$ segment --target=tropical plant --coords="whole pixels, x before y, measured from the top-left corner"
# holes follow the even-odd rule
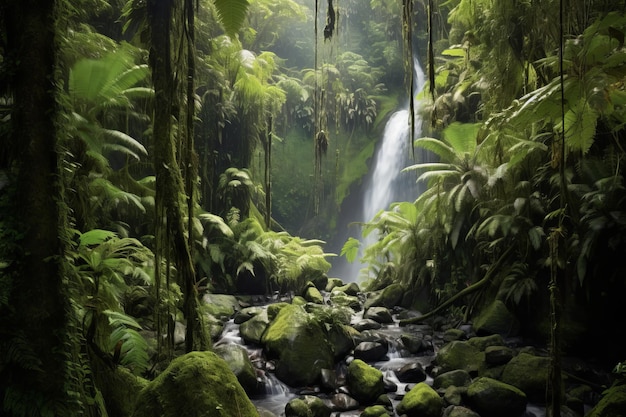
[[[136,320],[124,312],[123,298],[133,285],[152,285],[153,280],[149,273],[153,270],[153,253],[134,238],[120,238],[113,232],[100,229],[95,229],[84,233],[75,232],[77,237],[72,251],[68,251],[68,257],[77,281],[75,285],[77,292],[77,300],[79,320],[83,323],[84,337],[89,348],[105,362],[114,364],[119,363],[140,374],[148,368],[149,364],[147,349],[147,343],[138,332],[142,327]]]

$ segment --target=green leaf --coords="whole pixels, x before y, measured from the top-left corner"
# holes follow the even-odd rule
[[[340,256],[345,256],[348,262],[352,262],[356,259],[361,244],[359,240],[352,237],[350,237],[344,244],[340,252]]]
[[[214,0],[215,5],[217,10],[217,14],[227,34],[232,37],[238,32],[244,22],[249,4],[248,0]]]
[[[85,246],[98,245],[102,243],[111,238],[116,237],[116,233],[107,230],[99,229],[94,229],[89,231],[82,234],[79,239],[80,246]]]

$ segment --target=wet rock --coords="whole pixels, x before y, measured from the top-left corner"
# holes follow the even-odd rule
[[[262,335],[264,334],[266,330],[269,326],[270,321],[267,314],[267,310],[264,309],[263,311],[246,321],[241,324],[239,329],[241,337],[246,343],[251,344],[261,344]]]
[[[494,366],[495,365],[503,365],[509,362],[513,358],[514,354],[513,350],[507,347],[503,346],[490,346],[485,349],[485,360],[486,364]]]
[[[237,378],[247,394],[252,394],[256,392],[258,387],[258,382],[256,376],[256,372],[248,355],[247,351],[243,346],[232,343],[221,345],[214,347],[214,352],[224,359]]]
[[[451,386],[458,386],[456,387],[469,386],[472,379],[470,375],[466,370],[457,369],[443,373],[436,376],[433,381],[433,387],[435,390],[446,389]]]
[[[401,304],[402,299],[405,291],[404,287],[400,284],[395,283],[386,287],[382,290],[370,293],[364,305],[365,309],[376,306],[380,306],[388,308],[392,308]]]
[[[470,406],[475,410],[483,417],[496,417],[505,415],[512,416],[519,416],[525,411],[528,401],[524,392],[512,385],[491,378],[481,377],[473,381],[468,388],[467,395],[467,400]]]
[[[445,403],[449,405],[454,405],[458,406],[463,405],[463,399],[466,395],[467,391],[467,386],[459,387],[461,386],[455,386],[451,385],[446,388],[443,394],[443,398]]]
[[[282,381],[291,386],[305,386],[315,383],[319,379],[321,369],[333,367],[334,363],[333,353],[320,324],[313,316],[306,312],[302,306],[288,305],[283,307],[262,336],[262,342],[269,357],[276,358],[276,376]]]
[[[377,342],[361,342],[354,348],[354,356],[356,359],[360,359],[366,362],[373,362],[377,361],[381,359],[386,355],[388,350],[387,345]]]
[[[426,380],[427,376],[425,371],[421,363],[417,362],[412,362],[407,364],[406,364],[396,371],[396,376],[400,382],[422,382]]]
[[[331,413],[331,408],[326,405],[321,399],[315,396],[306,395],[301,398],[292,399],[287,404],[285,408],[285,417],[329,417]]]
[[[133,415],[135,417],[169,417],[206,415],[213,412],[228,416],[241,415],[253,417],[259,414],[235,376],[223,359],[213,352],[192,352],[175,358],[161,374],[147,384],[145,388],[139,394]]]
[[[545,394],[547,391],[547,386],[550,367],[550,359],[546,357],[537,356],[525,353],[521,353],[511,359],[505,367],[502,373],[502,382],[513,385],[523,391],[531,402],[541,402],[545,401]]]
[[[343,286],[344,285],[343,281],[339,278],[329,278],[326,285],[325,290],[325,291],[329,293],[334,289],[337,287]]]
[[[365,311],[364,315],[364,319],[370,319],[382,324],[392,323],[393,321],[392,315],[389,309],[385,307],[371,307]]]
[[[409,417],[415,416],[424,417],[440,417],[442,409],[444,404],[442,399],[437,392],[424,382],[420,382],[411,389],[403,398],[396,408],[397,413],[400,415],[405,414]]]
[[[420,333],[409,334],[407,333],[403,333],[400,339],[403,345],[409,352],[413,354],[426,350],[426,348],[423,342],[424,340],[424,335]]]
[[[518,319],[511,313],[503,302],[499,300],[495,300],[492,304],[483,310],[479,316],[474,319],[473,327],[477,335],[482,336],[484,335],[499,334],[503,336],[514,336],[518,334],[520,326]]]
[[[365,408],[361,414],[360,417],[391,417],[391,415],[387,409],[384,406],[380,405],[373,405],[375,406],[370,406]]]
[[[221,319],[227,319],[233,316],[234,314],[240,307],[239,303],[236,297],[228,294],[218,294],[206,293],[202,298],[204,305],[204,309],[210,314]]]
[[[385,392],[383,381],[383,376],[382,372],[359,359],[355,359],[349,364],[346,380],[347,385],[352,397],[360,403],[365,405],[374,403],[377,398]]]
[[[484,361],[484,352],[482,352],[468,342],[460,341],[452,341],[441,348],[438,353],[436,360],[440,373],[460,369],[464,370],[470,373],[477,373]]]
[[[455,340],[465,340],[466,338],[466,334],[463,330],[454,328],[450,329],[448,329],[444,332],[443,336],[443,341],[448,342]]]
[[[372,330],[379,329],[383,326],[381,324],[373,320],[369,319],[362,319],[353,325],[354,328],[359,331],[362,332],[366,330]]]
[[[354,410],[359,408],[359,402],[346,393],[337,393],[331,397],[330,401],[332,405],[332,411],[345,411]]]
[[[322,304],[324,303],[324,299],[321,293],[317,288],[313,286],[308,286],[310,287],[307,287],[304,295],[303,296],[306,301],[317,304]]]
[[[347,284],[337,287],[336,287],[332,290],[336,291],[340,291],[348,295],[353,296],[357,296],[361,291],[357,283],[353,282]]]
[[[442,417],[481,417],[479,414],[468,408],[461,406],[457,405],[453,405],[444,409]]]
[[[235,324],[240,324],[245,322],[265,310],[263,307],[257,306],[249,306],[251,307],[246,307],[240,310],[235,313],[233,319]]]

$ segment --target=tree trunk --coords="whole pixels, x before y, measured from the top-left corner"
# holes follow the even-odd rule
[[[54,0],[12,0],[4,5],[8,17],[5,21],[8,47],[5,64],[14,66],[12,80],[13,106],[11,117],[12,170],[9,174],[12,182],[13,196],[8,200],[9,214],[7,222],[18,236],[9,273],[12,286],[10,290],[7,307],[0,305],[0,387],[4,415],[60,415],[71,412],[71,402],[66,391],[68,357],[66,340],[69,307],[62,286],[62,261],[63,247],[60,237],[59,206],[62,194],[59,182],[58,157],[56,150],[56,119],[57,110],[54,79],[56,56]]]
[[[190,250],[186,236],[185,225],[180,196],[186,195],[181,172],[175,153],[175,142],[172,138],[172,103],[175,92],[175,87],[171,62],[171,49],[170,40],[173,4],[171,0],[149,0],[148,5],[148,12],[152,34],[150,52],[150,58],[155,95],[154,124],[153,132],[154,138],[154,160],[156,176],[156,205],[162,207],[163,218],[157,220],[157,228],[165,228],[172,241],[156,252],[167,256],[172,256],[177,268],[178,279],[184,295],[184,314],[187,322],[186,343],[186,351],[208,348],[209,343],[204,334],[197,309],[197,291],[195,285],[195,272]],[[199,340],[193,340],[197,335]]]

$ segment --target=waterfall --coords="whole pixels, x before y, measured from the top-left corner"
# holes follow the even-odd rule
[[[418,196],[418,190],[414,173],[404,173],[400,171],[404,168],[417,162],[413,160],[408,136],[410,127],[409,114],[409,107],[408,102],[405,106],[391,115],[384,128],[382,140],[376,151],[370,174],[365,183],[362,206],[362,222],[370,222],[379,210],[388,209],[391,202],[400,201],[414,201]],[[354,263],[346,264],[338,275],[346,282],[357,281],[361,269],[365,266],[356,259]],[[425,81],[425,76],[417,57],[414,61],[415,90],[414,95],[422,91]],[[422,123],[421,118],[416,113],[414,123],[414,136],[419,138]],[[372,234],[365,240],[359,234],[358,238],[361,242],[362,249],[375,241],[377,237]],[[364,254],[360,251],[359,258]]]

